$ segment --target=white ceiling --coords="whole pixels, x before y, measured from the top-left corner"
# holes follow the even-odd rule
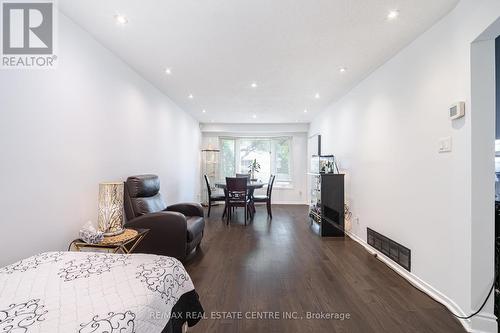
[[[201,122],[244,123],[275,123],[308,122],[329,104],[342,96],[372,71],[386,61],[452,9],[459,0],[209,0],[58,0],[59,8],[66,14],[197,119]],[[119,26],[113,17],[120,13],[127,17],[129,23]],[[392,21],[387,20],[388,11],[398,9],[400,16]],[[171,68],[171,75],[165,75],[165,68]],[[257,82],[258,88],[251,88],[251,82]],[[345,73],[338,72],[341,67],[348,68]],[[321,98],[314,98],[317,92]],[[193,100],[187,97],[193,93]]]

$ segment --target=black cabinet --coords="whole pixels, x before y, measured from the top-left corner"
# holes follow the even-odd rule
[[[311,200],[309,214],[311,224],[314,230],[320,235],[326,237],[340,237],[344,236],[344,174],[338,174],[329,173],[325,174],[311,174]]]

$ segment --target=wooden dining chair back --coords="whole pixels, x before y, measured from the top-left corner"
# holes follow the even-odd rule
[[[225,195],[217,195],[212,193],[212,188],[208,177],[205,173],[204,177],[207,188],[208,202],[208,211],[207,216],[210,217],[211,208],[213,202],[225,202]],[[224,209],[224,214],[226,213]]]
[[[253,196],[253,202],[262,203],[266,203],[267,213],[268,211],[268,215],[272,220],[272,207],[271,202],[272,192],[275,180],[276,175],[271,175],[269,179],[266,195],[257,195]]]
[[[267,190],[267,195],[271,200],[273,185],[274,187],[274,182],[276,177],[275,175],[271,175],[269,179]]]
[[[245,210],[244,214],[245,216],[245,226],[247,223],[247,219],[249,212],[248,183],[248,179],[245,177],[235,177],[237,178],[226,177],[226,196],[227,218],[227,224],[232,217],[232,212],[234,207],[243,207]]]
[[[209,199],[212,194],[212,191],[210,181],[207,175],[205,173],[204,177],[207,188],[207,192]]]

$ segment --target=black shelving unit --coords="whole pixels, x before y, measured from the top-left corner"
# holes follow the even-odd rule
[[[323,237],[344,237],[344,204],[345,200],[344,195],[344,174],[324,173],[326,174],[311,174],[312,178],[311,201],[309,213],[310,221],[313,230]]]

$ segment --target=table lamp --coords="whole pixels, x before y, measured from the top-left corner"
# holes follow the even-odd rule
[[[98,220],[98,229],[103,232],[105,236],[110,236],[117,235],[123,232],[124,213],[123,209],[124,203],[124,182],[106,182],[99,184]]]

